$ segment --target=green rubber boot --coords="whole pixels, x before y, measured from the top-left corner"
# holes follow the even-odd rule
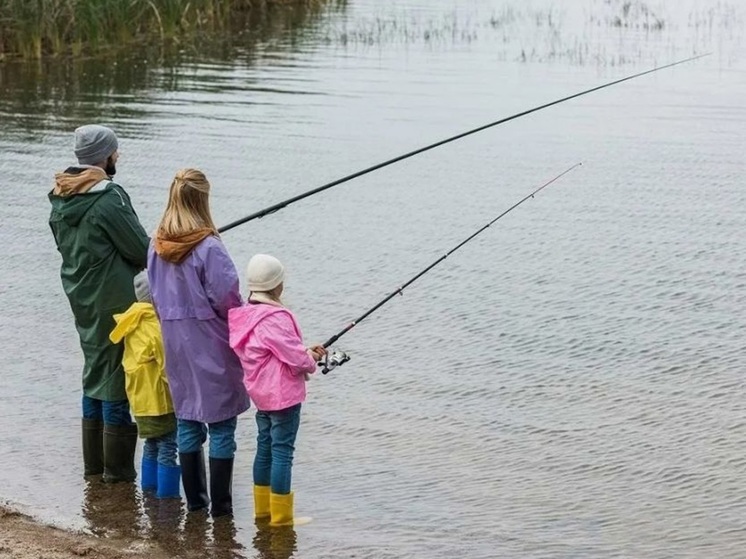
[[[104,470],[103,454],[103,422],[99,420],[88,419],[82,418],[82,442],[84,465],[84,476],[98,475],[102,474]]]
[[[134,465],[134,459],[138,436],[137,425],[105,425],[103,433],[104,463],[103,481],[106,483],[129,482],[135,481],[137,475]]]

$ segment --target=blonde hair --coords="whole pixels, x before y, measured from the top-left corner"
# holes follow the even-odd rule
[[[218,236],[218,231],[213,221],[210,210],[209,201],[210,184],[205,175],[197,169],[188,168],[179,170],[171,183],[168,202],[158,228],[159,233],[169,237],[179,236],[203,228],[209,228]]]

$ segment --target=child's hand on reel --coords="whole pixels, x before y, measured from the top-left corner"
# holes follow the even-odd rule
[[[325,355],[327,354],[327,350],[321,345],[313,345],[309,347],[308,346],[307,350],[311,356],[316,362],[320,362]]]

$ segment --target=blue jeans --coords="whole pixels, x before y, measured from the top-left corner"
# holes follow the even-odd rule
[[[295,449],[294,445],[299,427],[300,419],[301,403],[289,408],[277,411],[256,411],[256,421],[258,430],[256,454],[253,466],[254,485],[270,486],[272,494],[288,494],[291,490],[293,454]]]
[[[159,437],[146,439],[143,448],[143,458],[148,460],[157,461],[160,465],[167,466],[176,466],[177,444],[177,435],[176,430]]]
[[[178,449],[180,453],[187,453],[198,452],[206,440],[209,428],[210,441],[209,446],[209,457],[221,459],[233,459],[236,451],[235,432],[237,424],[237,417],[219,422],[207,424],[195,421],[178,419]]]
[[[107,425],[127,426],[132,424],[132,420],[129,411],[129,404],[127,400],[117,401],[104,401],[95,399],[84,395],[82,398],[83,419],[101,420]]]

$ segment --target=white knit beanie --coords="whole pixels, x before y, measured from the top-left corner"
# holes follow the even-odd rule
[[[248,287],[251,292],[267,292],[272,290],[284,281],[284,267],[278,259],[272,256],[263,254],[256,254],[251,258],[247,268]]]

